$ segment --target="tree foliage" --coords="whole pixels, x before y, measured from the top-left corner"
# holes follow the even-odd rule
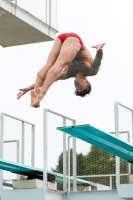
[[[108,175],[117,173],[116,172],[115,169],[115,156],[92,145],[90,151],[85,155],[81,154],[83,153],[76,154],[77,166],[77,176],[88,175],[94,175],[94,177],[88,178],[82,178],[93,182],[98,183],[105,185],[109,185],[110,182],[109,177],[95,177],[95,175],[104,175],[108,174]],[[52,169],[52,170],[62,174],[63,172],[63,154],[62,152],[59,156],[58,160],[58,164],[55,169]],[[120,172],[121,174],[126,173],[128,173],[128,163],[125,161],[121,159],[120,160]],[[71,148],[70,153],[70,174],[72,177],[73,170],[73,166],[72,159],[73,151]],[[128,176],[124,176],[126,177],[121,177],[121,183],[127,183]],[[115,189],[115,177],[113,177],[113,189]],[[67,158],[65,159],[68,160],[68,151],[66,154]],[[68,161],[67,163],[67,170],[68,168]],[[67,173],[68,175],[68,170]]]

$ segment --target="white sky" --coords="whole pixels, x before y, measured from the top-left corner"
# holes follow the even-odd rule
[[[0,47],[0,63],[1,67],[0,80],[1,91],[0,106],[0,111],[16,116],[35,123],[37,126],[36,148],[38,148],[40,143],[42,140],[42,132],[40,131],[42,127],[42,108],[48,108],[55,111],[70,117],[76,119],[77,124],[91,124],[106,131],[114,131],[114,101],[118,101],[132,108],[133,96],[132,92],[133,80],[133,61],[132,56],[133,38],[132,40],[133,32],[132,26],[133,22],[132,0],[99,0],[58,0],[58,17],[59,33],[68,32],[74,32],[80,35],[83,41],[94,57],[96,52],[95,49],[91,49],[91,46],[101,43],[106,43],[104,49],[104,55],[100,71],[96,76],[90,77],[88,78],[92,85],[92,93],[86,98],[82,98],[74,96],[74,91],[73,78],[66,81],[59,81],[53,84],[41,103],[41,108],[35,109],[30,106],[30,93],[27,94],[19,100],[16,100],[16,98],[19,88],[28,86],[34,82],[38,71],[45,63],[49,52],[54,42],[50,42],[20,46],[16,47],[4,48]]]

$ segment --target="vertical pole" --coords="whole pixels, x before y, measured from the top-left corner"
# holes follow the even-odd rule
[[[77,157],[76,159],[76,139],[77,138],[73,137],[73,191],[76,192],[77,190],[76,178],[77,174],[76,161]],[[73,126],[77,125],[76,124],[76,121],[73,121]]]
[[[45,200],[47,188],[47,109],[45,109],[47,108],[43,109],[43,199]]]
[[[45,8],[46,6],[45,10],[46,22],[45,20],[46,24],[48,24],[47,17],[48,12],[47,11],[48,7],[47,9],[47,0],[45,0]]]
[[[70,137],[72,136],[69,136],[68,139],[68,194],[70,191]]]
[[[132,127],[131,134],[130,132],[128,133],[132,135],[129,135],[130,141],[130,142],[133,146],[133,110],[132,112]],[[131,163],[129,163],[129,182],[130,180],[130,176],[132,172],[131,169]]]
[[[130,180],[131,168],[131,163],[128,163],[128,178],[130,184]],[[130,132],[127,132],[127,141],[132,144],[131,141],[131,137],[130,139],[131,135],[130,137]],[[133,119],[133,112],[132,114],[132,121]],[[133,126],[132,129],[133,131]],[[133,124],[132,123],[132,125],[133,125]],[[132,133],[131,132],[131,134],[132,134]]]
[[[20,161],[20,141],[18,139],[17,144],[17,163],[21,162]]]
[[[119,115],[118,106],[118,102],[116,101],[114,106],[115,116],[115,134],[118,138],[119,136]],[[118,187],[120,184],[120,159],[117,155],[116,157],[116,186]]]
[[[17,163],[21,162],[20,161],[20,141],[18,139],[17,144]],[[20,177],[17,173],[17,180],[19,180],[19,176]]]
[[[22,126],[21,137],[22,141],[21,146],[21,164],[24,164],[24,147],[25,133],[25,123],[26,122],[22,121]]]
[[[133,110],[132,113],[132,128],[131,137],[132,139],[131,143],[133,146]]]
[[[3,159],[3,147],[4,133],[4,113],[1,113],[0,120],[0,159]],[[4,171],[0,170],[0,196],[1,200],[2,200],[3,188],[3,172]]]
[[[16,7],[17,9],[17,4],[18,4],[17,0],[15,0],[15,6],[14,10],[15,8],[14,13],[15,17],[16,15],[16,9],[17,11]]]
[[[31,157],[31,165],[34,166],[35,164],[35,125],[32,125],[32,144]]]
[[[109,176],[110,182],[110,190],[112,190],[112,176],[111,175]]]
[[[49,0],[49,34],[50,36],[51,23],[51,0]]]
[[[63,192],[66,192],[67,190],[66,175],[66,135],[67,134],[63,133]],[[66,119],[67,118],[63,117],[63,127],[66,126]]]

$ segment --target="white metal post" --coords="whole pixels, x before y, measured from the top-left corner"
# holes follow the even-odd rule
[[[110,174],[109,178],[110,182],[110,190],[112,190],[112,176]]]
[[[35,125],[32,125],[32,143],[31,156],[31,165],[34,166],[35,164]]]
[[[51,13],[52,15],[51,10],[51,0],[49,0],[49,30],[50,32],[51,24]]]
[[[118,138],[119,136],[119,122],[118,107],[118,102],[116,101],[114,106],[115,114],[115,134]],[[120,159],[117,155],[116,157],[116,187],[118,188],[120,184]]]
[[[132,136],[131,144],[133,144],[133,110],[132,112],[132,134],[131,132]]]
[[[48,15],[47,10],[48,9],[47,6],[48,6],[47,3],[48,5],[47,0],[45,0],[45,12],[46,22],[45,20],[46,24],[48,24],[47,15]]]
[[[67,194],[68,200],[69,200],[69,196],[71,188],[69,187],[71,186],[70,179],[70,167],[71,169],[70,164],[71,164],[70,159],[70,140],[72,136],[69,136],[68,139],[68,187]]]
[[[4,113],[1,113],[0,120],[0,159],[3,159],[3,147],[4,133]],[[0,170],[0,194],[1,200],[2,200],[3,188],[3,172],[4,171]]]
[[[77,185],[76,180],[77,172],[76,161],[77,163],[76,152],[76,139],[77,138],[73,137],[73,191],[76,192],[77,190]],[[73,124],[74,127],[76,125],[76,121],[74,119]]]
[[[69,136],[68,139],[68,195],[70,191],[70,138],[73,136]]]
[[[67,192],[67,188],[66,175],[66,135],[67,134],[63,133],[63,192]],[[66,126],[66,119],[67,118],[63,117],[63,127]]]
[[[24,148],[25,144],[24,146],[25,142],[24,143],[25,139],[25,123],[26,122],[22,121],[22,126],[21,137],[22,141],[21,146],[21,164],[24,164]]]
[[[43,109],[43,199],[45,200],[47,188],[47,109]]]

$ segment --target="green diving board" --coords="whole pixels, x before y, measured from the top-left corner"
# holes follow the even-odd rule
[[[133,146],[129,143],[124,141],[119,138],[101,130],[95,127],[88,124],[86,125],[67,126],[65,127],[57,127],[57,130],[67,133],[74,137],[78,138],[93,145],[98,147],[104,150],[121,158],[131,163],[133,163]]]
[[[76,177],[76,181],[77,185],[85,185],[92,186],[96,186],[96,183],[94,183],[90,181],[85,180],[77,178]],[[55,182],[62,184],[63,184],[63,174],[62,174],[55,172],[48,171],[49,174],[53,173],[51,174],[53,175],[57,178],[55,178],[56,181]],[[74,177],[70,176],[70,184],[73,184],[73,178]],[[66,178],[68,181],[68,177],[66,174]]]
[[[41,169],[29,166],[22,164],[17,163],[8,161],[1,159],[0,160],[0,169],[3,170],[18,174],[27,176],[29,180],[30,179],[38,179],[43,180],[43,169]],[[48,181],[52,182],[56,182],[62,184],[63,184],[63,174],[62,174],[55,172],[51,171],[47,171],[47,177]],[[88,181],[77,178],[76,180],[78,185],[88,185],[95,186],[95,183]],[[73,183],[73,177],[70,177],[70,183]],[[66,179],[68,179],[68,176],[66,176]]]
[[[43,170],[33,167],[24,165],[22,164],[17,163],[8,161],[1,159],[0,160],[0,169],[3,170],[18,174],[27,176],[32,179],[33,178],[41,179],[42,181],[43,177]]]

